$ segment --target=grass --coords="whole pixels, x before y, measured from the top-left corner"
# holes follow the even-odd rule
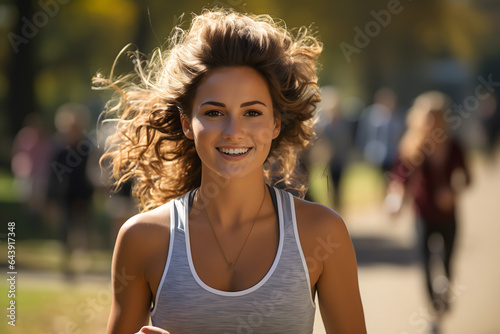
[[[16,327],[9,326],[4,318],[0,327],[1,333],[61,334],[77,333],[81,334],[90,333],[104,333],[111,302],[111,292],[110,285],[106,283],[85,283],[73,284],[61,282],[60,283],[38,279],[30,273],[27,278],[20,272],[17,277],[16,288]],[[2,282],[1,287],[3,291],[7,291],[6,283]],[[7,307],[9,300],[2,301],[2,307]]]
[[[15,185],[14,178],[10,172],[4,169],[0,169],[0,202],[15,202],[19,200],[20,195]]]

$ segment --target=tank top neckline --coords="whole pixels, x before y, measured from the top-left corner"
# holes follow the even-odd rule
[[[190,205],[189,200],[191,197],[191,193],[194,194],[199,188],[194,189],[183,198],[185,211],[184,216],[185,220],[184,225],[184,232],[187,258],[190,270],[193,277],[199,286],[212,293],[223,296],[230,296],[234,297],[241,296],[251,293],[257,290],[266,283],[273,274],[279,262],[282,253],[284,242],[284,227],[281,196],[280,192],[275,191],[274,187],[268,187],[269,191],[273,191],[277,199],[277,211],[279,230],[279,242],[277,251],[273,262],[270,268],[261,280],[254,285],[245,289],[236,291],[228,291],[216,289],[208,285],[199,277],[193,262],[191,251],[189,229],[189,217]]]

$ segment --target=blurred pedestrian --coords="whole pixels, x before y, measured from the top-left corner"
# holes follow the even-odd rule
[[[322,90],[322,98],[321,107],[327,121],[319,138],[325,143],[328,150],[328,167],[333,187],[333,206],[336,210],[340,210],[342,202],[341,199],[341,179],[348,162],[349,155],[351,151],[353,139],[353,126],[344,116],[341,109],[341,101],[339,92],[331,87],[324,87]]]
[[[90,121],[90,112],[85,106],[74,103],[69,103],[61,106],[56,112],[55,123],[57,129],[56,142],[58,146],[52,159],[48,193],[54,207],[59,212],[60,234],[64,249],[63,271],[67,274],[68,279],[72,277],[74,269],[82,264],[74,261],[76,255],[85,255],[79,259],[87,262],[85,254],[89,247],[91,226],[93,186],[88,174],[88,159],[93,149],[93,142],[86,137],[84,132]]]
[[[389,171],[393,166],[397,153],[397,145],[404,131],[404,122],[399,113],[397,107],[397,95],[392,89],[383,87],[374,94],[374,103],[365,109],[360,116],[356,132],[356,145],[361,151],[363,158],[369,163],[378,168],[384,173]]]
[[[482,126],[484,132],[485,140],[485,149],[487,156],[490,160],[490,161],[494,161],[496,150],[499,144],[500,136],[500,105],[498,102],[498,98],[494,95],[489,95],[485,100],[481,101],[480,106],[479,113]]]
[[[49,162],[53,152],[53,145],[43,120],[40,115],[34,113],[27,116],[24,122],[24,127],[19,131],[14,140],[12,150],[11,170],[15,178],[15,184],[19,192],[22,201],[27,209],[28,221],[33,231],[37,233],[41,232],[41,227],[46,206],[49,169]]]
[[[448,310],[450,301],[449,288],[452,277],[451,262],[454,248],[457,225],[456,210],[458,193],[471,182],[467,166],[464,151],[458,141],[452,137],[444,117],[451,105],[449,97],[439,91],[431,91],[417,97],[407,116],[407,130],[403,137],[399,146],[399,156],[391,173],[388,193],[386,199],[386,208],[393,214],[400,210],[405,192],[409,193],[413,197],[419,234],[419,246],[422,252],[424,268],[428,294],[437,313],[441,314]],[[431,261],[432,252],[429,246],[433,246],[436,235],[442,239],[442,248],[441,255],[444,271],[444,275],[435,275]]]

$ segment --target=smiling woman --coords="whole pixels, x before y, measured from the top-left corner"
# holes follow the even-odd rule
[[[149,61],[140,61],[137,55],[135,73],[116,79],[94,78],[95,83],[116,89],[119,99],[104,114],[116,116],[116,130],[110,138],[102,161],[111,164],[116,186],[132,180],[135,198],[139,200],[143,212],[129,219],[120,230],[116,243],[112,264],[113,298],[107,333],[229,333],[312,333],[317,295],[324,324],[328,333],[366,333],[358,285],[355,255],[349,235],[341,218],[331,209],[301,199],[273,186],[272,179],[303,193],[308,184],[297,182],[295,167],[298,153],[311,144],[314,134],[312,129],[315,105],[319,100],[316,71],[316,59],[322,48],[306,29],[301,29],[295,37],[267,16],[246,15],[224,10],[205,10],[201,15],[195,16],[189,31],[178,30],[167,49],[157,51]],[[120,278],[125,274],[132,279],[124,285]],[[150,319],[155,327],[145,326]]]

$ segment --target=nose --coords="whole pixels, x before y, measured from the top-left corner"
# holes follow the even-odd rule
[[[242,122],[243,121],[236,116],[231,115],[226,118],[225,126],[223,132],[223,136],[225,140],[235,141],[240,139],[243,137],[244,131],[244,127],[242,123]]]

